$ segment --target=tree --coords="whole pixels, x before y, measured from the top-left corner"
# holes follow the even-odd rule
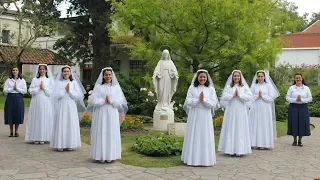
[[[315,23],[316,21],[320,20],[320,12],[316,13],[315,11],[314,14],[313,12],[309,22],[307,26],[308,27]]]
[[[110,17],[112,13],[111,2],[104,0],[68,0],[71,5],[68,11],[76,14],[78,16],[74,18],[76,23],[69,26],[70,30],[65,38],[58,40],[55,45],[55,49],[57,49],[59,54],[66,57],[70,59],[74,59],[81,64],[87,62],[92,61],[93,63],[92,80],[96,79],[102,67],[108,66],[112,65],[112,59],[110,51],[111,40],[110,39],[108,30],[106,28],[107,25],[111,23]],[[92,47],[92,53],[88,43],[90,39]]]
[[[116,12],[112,18],[116,23],[118,28],[109,27],[113,40],[122,39],[129,36],[133,40],[126,46],[132,50],[132,56],[138,56],[145,60],[154,66],[158,60],[161,52],[159,50],[162,45],[166,45],[170,46],[173,59],[181,71],[189,70],[191,66],[193,73],[200,68],[207,68],[213,75],[220,74],[221,81],[225,81],[232,69],[239,68],[246,72],[256,71],[259,68],[264,68],[275,63],[276,56],[281,50],[281,41],[279,36],[289,31],[292,32],[297,29],[298,21],[289,17],[286,7],[283,1],[264,0],[260,1],[236,0],[155,0],[123,0],[119,2],[113,2]],[[135,36],[130,36],[131,32]]]
[[[57,9],[57,2],[50,0],[51,1],[45,0],[21,0],[23,1],[15,0],[2,0],[0,6],[8,8],[10,4],[14,6],[17,13],[16,19],[18,23],[18,32],[19,33],[15,34],[17,42],[12,44],[17,45],[17,51],[14,57],[8,55],[0,49],[0,56],[3,61],[10,69],[14,66],[21,68],[21,64],[20,62],[21,56],[25,50],[27,50],[34,42],[38,38],[47,35],[51,34],[56,31],[59,26],[57,26],[56,19],[60,16],[60,12]],[[25,21],[27,21],[26,28],[30,29],[28,37],[24,37],[21,32]]]

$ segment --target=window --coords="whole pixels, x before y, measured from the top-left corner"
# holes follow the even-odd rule
[[[143,66],[142,60],[130,60],[130,70],[142,70]]]
[[[9,43],[9,38],[10,30],[2,30],[2,43]]]

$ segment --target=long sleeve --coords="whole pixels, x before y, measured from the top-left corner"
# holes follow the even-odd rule
[[[186,105],[190,107],[192,107],[198,104],[199,102],[199,97],[193,97],[192,94],[193,87],[191,86],[188,90],[186,100]]]
[[[48,79],[49,83],[46,84],[48,85],[45,85],[43,90],[46,96],[50,97],[52,93],[53,83],[51,79]]]
[[[230,87],[229,87],[227,88],[226,88],[222,95],[221,100],[224,101],[230,101],[234,96],[234,92],[231,90],[234,90]]]
[[[29,92],[31,95],[35,95],[40,91],[40,87],[36,85],[36,79],[34,78],[31,83],[30,87],[29,88]]]
[[[253,102],[257,101],[259,99],[259,95],[254,92],[256,92],[254,86],[252,89],[251,87],[251,92],[253,96]]]
[[[70,96],[73,100],[78,100],[81,96],[81,95],[78,88],[77,87],[78,85],[74,82],[70,82],[70,85],[69,92],[68,92]]]
[[[267,91],[266,89],[267,93],[262,93],[262,98],[265,102],[269,102],[268,103],[273,101],[274,100],[272,96],[271,97],[271,92],[270,92],[272,88],[268,85],[267,86]]]
[[[239,91],[239,97],[242,101],[247,102],[251,100],[252,96],[252,95],[249,89],[248,89],[244,87],[242,88],[244,88],[244,92]]]
[[[105,96],[104,98],[100,92],[101,85],[96,85],[93,90],[93,92],[90,99],[90,103],[95,107],[99,107],[104,105],[105,103]]]
[[[20,85],[17,85],[17,89],[16,89],[19,93],[24,94],[28,93],[27,92],[27,87],[26,83],[24,79],[19,80],[22,81],[18,84]]]
[[[287,92],[286,96],[286,100],[290,103],[297,103],[296,98],[292,98],[291,96],[292,92],[292,88],[290,87]]]
[[[301,100],[302,103],[307,103],[312,102],[312,97],[311,92],[309,88],[307,88],[307,97],[302,99]]]
[[[67,92],[65,88],[65,87],[62,82],[58,81],[60,82],[55,83],[57,84],[55,85],[59,87],[57,88],[58,90],[56,93],[56,97],[59,99],[63,97]]]
[[[9,93],[12,93],[14,91],[13,87],[10,87],[9,84],[10,79],[7,79],[4,85],[3,91],[5,95]]]
[[[119,97],[115,96],[116,97],[110,97],[110,103],[113,107],[118,108],[119,108],[120,104],[120,102],[123,100],[121,98],[123,97]],[[112,87],[110,88],[115,88],[115,92],[121,92],[120,86],[116,85],[118,86]]]
[[[203,102],[206,107],[212,108],[216,107],[218,100],[216,96],[216,92],[214,88],[210,88],[210,93],[211,97],[207,99],[208,98],[204,98],[204,101]]]

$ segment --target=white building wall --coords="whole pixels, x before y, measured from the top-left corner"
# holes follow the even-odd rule
[[[280,64],[288,64],[301,67],[303,65],[301,64],[310,65],[316,65],[320,64],[320,48],[283,48],[283,49],[282,53],[278,55],[278,61],[276,62],[276,66]]]

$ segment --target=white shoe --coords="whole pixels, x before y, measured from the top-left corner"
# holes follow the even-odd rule
[[[61,152],[64,150],[61,148],[56,149]]]
[[[71,148],[67,148],[68,151],[73,151],[73,149]]]
[[[34,141],[34,144],[39,144],[39,142],[38,141]]]
[[[100,163],[105,163],[105,161],[103,160],[99,160]]]
[[[107,163],[111,163],[113,161],[111,160],[106,160]]]
[[[40,141],[40,144],[44,144],[44,141]]]

